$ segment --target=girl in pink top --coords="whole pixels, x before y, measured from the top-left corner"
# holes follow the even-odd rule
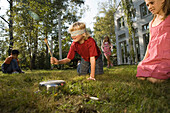
[[[150,31],[150,39],[145,55],[144,59],[138,64],[137,71],[137,75],[138,79],[143,80],[147,80],[153,83],[166,81],[165,80],[170,78],[170,0],[145,0],[146,4],[148,8],[154,16],[153,20],[151,21],[149,25]]]
[[[105,37],[102,44],[101,48],[104,53],[105,56],[107,60],[107,65],[108,63],[107,67],[109,68],[110,66],[114,66],[113,65],[110,60],[111,52],[112,47],[110,42],[110,38],[107,36],[105,36]]]

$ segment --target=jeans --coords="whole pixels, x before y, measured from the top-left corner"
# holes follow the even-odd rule
[[[11,73],[15,71],[20,72],[21,72],[21,70],[18,64],[16,59],[12,59],[10,64],[5,64],[5,62],[2,66],[2,69],[3,73]]]
[[[91,66],[90,62],[85,61],[82,57],[81,59],[81,63],[78,65],[77,70],[78,74],[81,75],[85,75],[89,73],[91,73]],[[96,60],[95,75],[103,74],[104,73],[103,70],[103,65],[102,56],[101,54],[97,60]]]

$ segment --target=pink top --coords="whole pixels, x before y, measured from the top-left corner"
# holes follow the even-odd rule
[[[152,22],[154,21],[151,21],[150,28],[150,32],[151,38],[148,45],[148,56],[146,59],[139,63],[137,70],[137,77],[152,77],[158,79],[166,79],[170,78],[170,14],[167,18],[158,25],[154,27],[152,27]]]
[[[111,47],[109,43],[108,42],[104,42],[104,44],[102,46],[102,50],[106,56],[111,56]]]

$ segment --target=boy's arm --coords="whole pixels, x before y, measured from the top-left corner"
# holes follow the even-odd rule
[[[96,63],[95,56],[94,57],[90,57],[91,68],[91,72],[90,76],[91,78],[95,78],[95,67]]]
[[[13,59],[12,56],[10,56],[6,58],[4,62],[6,64],[10,64],[11,60]]]
[[[51,57],[51,64],[55,64],[56,65],[61,64],[65,64],[71,61],[71,59],[66,58],[61,60],[57,60],[55,57]]]

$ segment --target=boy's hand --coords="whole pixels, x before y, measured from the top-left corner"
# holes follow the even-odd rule
[[[55,57],[51,57],[51,64],[55,64],[58,65],[59,63],[59,62]]]

